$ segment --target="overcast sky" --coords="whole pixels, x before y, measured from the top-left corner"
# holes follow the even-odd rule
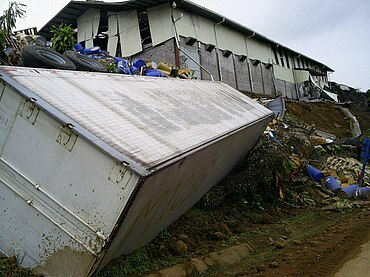
[[[307,1],[287,0],[192,0],[196,3],[227,17],[268,37],[286,46],[304,54],[327,65],[336,71],[329,76],[331,80],[349,85],[356,88],[360,88],[364,91],[370,88],[370,0],[311,0]],[[70,1],[68,0],[18,0],[18,2],[26,4],[27,15],[25,20],[19,20],[16,28],[21,29],[35,26],[40,28]],[[8,7],[8,0],[0,0],[0,10],[2,11]]]

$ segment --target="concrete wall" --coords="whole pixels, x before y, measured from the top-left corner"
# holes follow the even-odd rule
[[[200,61],[201,65],[209,71],[213,76],[215,81],[216,80],[220,80],[218,68],[218,64],[216,51],[214,48],[214,50],[210,52],[205,50],[205,44],[201,43],[200,44],[200,49],[199,53],[200,57]],[[203,80],[211,80],[210,76],[205,70],[201,69],[201,75]]]
[[[244,60],[243,62],[239,61],[237,54],[235,57],[235,67],[237,78],[237,89],[243,92],[251,92],[250,78],[249,73],[248,59]]]
[[[220,65],[221,69],[222,81],[231,86],[234,88],[238,88],[236,86],[236,82],[234,66],[233,55],[228,56],[230,57],[225,57],[222,55],[222,51],[219,51],[219,55]]]
[[[261,67],[261,63],[257,64],[258,65],[253,65],[253,61],[250,60],[250,68],[252,77],[252,81],[253,91],[254,93],[263,94],[264,94],[263,81],[262,71]]]
[[[273,68],[268,66],[268,64],[262,63],[261,62],[262,72],[263,81],[264,89],[264,94],[272,96],[275,96],[276,92],[275,90],[274,79]],[[268,67],[270,68],[267,68]]]
[[[147,49],[140,53],[133,56],[133,60],[135,58],[140,58],[144,60],[144,61],[149,60],[156,62],[163,62],[168,63],[172,65],[176,65],[175,50],[175,43],[174,39],[170,39],[164,43]]]
[[[297,86],[293,83],[278,79],[275,79],[275,82],[277,90],[277,95],[282,94],[284,98],[295,99],[297,99],[296,87]]]

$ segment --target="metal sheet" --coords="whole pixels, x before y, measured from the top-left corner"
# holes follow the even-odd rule
[[[195,152],[191,155],[178,161],[178,162],[167,167],[149,177],[142,186],[125,219],[122,223],[100,267],[102,267],[110,260],[123,254],[127,254],[150,241],[163,229],[167,227],[176,220],[189,209],[214,185],[227,175],[234,166],[244,158],[246,154],[255,144],[270,120],[265,118],[231,134],[227,137],[219,140],[205,148]]]
[[[150,168],[191,150],[261,118],[269,116],[271,112],[263,106],[256,104],[249,98],[223,83],[215,82],[129,76],[114,74],[100,74],[24,68],[3,68],[13,79],[26,87],[47,102],[85,128],[101,140],[146,167]]]
[[[118,30],[120,38],[121,50],[121,55],[124,57],[130,56],[142,51],[142,47],[140,34],[138,18],[136,9],[133,11],[121,12],[117,13],[118,26]]]
[[[152,41],[153,46],[155,46],[166,41],[175,36],[171,19],[171,8],[168,2],[165,4],[161,5],[147,9],[149,23]]]

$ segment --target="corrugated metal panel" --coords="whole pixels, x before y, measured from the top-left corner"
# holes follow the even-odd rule
[[[171,18],[171,8],[168,4],[164,4],[159,6],[154,7],[147,10],[150,29],[153,47],[168,40],[169,39],[174,37],[175,35]]]
[[[80,42],[92,40],[98,33],[100,18],[100,10],[96,9],[89,9],[77,19],[77,26],[78,30],[77,37],[77,41]]]
[[[124,11],[117,14],[119,34],[121,46],[121,53],[122,57],[130,56],[142,51],[141,39],[140,34],[138,18],[136,9],[132,11]]]
[[[257,59],[263,61],[261,62],[270,63],[273,59],[273,53],[270,45],[264,42],[258,40],[253,37],[248,39],[246,39],[246,41],[248,49],[248,57],[252,59]]]
[[[275,78],[285,81],[292,82],[290,83],[295,83],[294,77],[293,75],[293,71],[294,70],[283,67],[274,64],[273,66]]]
[[[227,134],[260,118],[269,116],[271,112],[230,87],[222,83],[215,82],[129,76],[114,74],[100,74],[24,68],[4,67],[1,69],[7,72],[12,78],[30,90],[113,148],[138,162],[146,168],[150,168]]]
[[[247,55],[247,50],[245,42],[245,39],[243,34],[234,30],[228,28],[222,25],[216,25],[215,27],[217,39],[218,48],[222,50],[230,50],[234,53],[240,55]]]

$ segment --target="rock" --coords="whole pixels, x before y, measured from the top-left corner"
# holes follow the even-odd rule
[[[170,246],[171,249],[174,254],[181,255],[187,252],[188,251],[188,247],[182,240],[178,240],[171,243]]]
[[[215,238],[219,240],[226,240],[227,238],[227,236],[221,232],[215,232],[214,235]]]
[[[298,246],[302,245],[303,244],[302,241],[298,240],[293,240],[293,243]]]
[[[170,268],[169,268],[159,271],[160,276],[163,277],[185,277],[187,276],[187,272],[184,264],[179,264],[174,266]]]
[[[274,223],[274,219],[271,215],[265,214],[261,216],[260,221],[261,224],[272,224]]]
[[[208,269],[208,267],[207,265],[202,259],[198,258],[192,258],[191,257],[190,262],[195,268],[197,272],[201,274],[205,273]]]
[[[218,230],[219,228],[219,231],[227,236],[230,236],[232,233],[228,226],[224,223],[222,223],[221,225],[220,223]]]
[[[272,268],[279,268],[279,263],[276,261],[272,261],[274,262],[271,262],[269,266]]]
[[[275,244],[274,245],[276,249],[281,249],[285,248],[285,244],[283,242],[277,241],[273,243]]]
[[[178,236],[179,240],[186,242],[189,240],[189,236],[185,234],[181,234]]]

